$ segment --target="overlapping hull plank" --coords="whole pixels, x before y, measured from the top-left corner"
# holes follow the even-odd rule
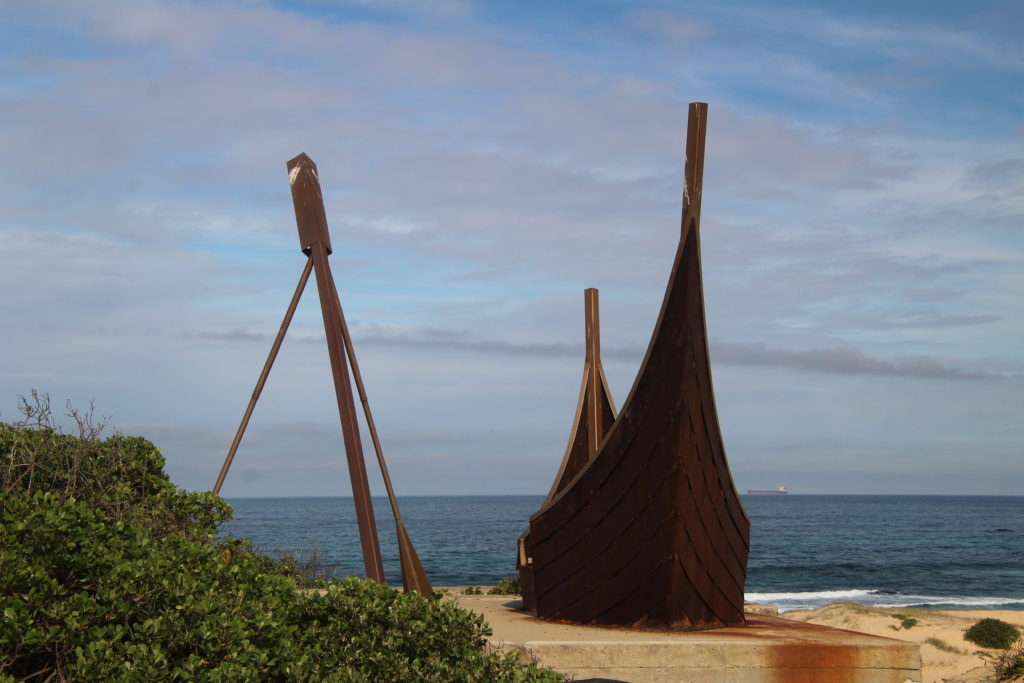
[[[616,413],[601,362],[600,347],[598,291],[592,287],[584,291],[585,311],[585,360],[579,397],[567,448],[551,489],[545,500],[546,504],[567,486],[595,455],[608,429],[614,421]],[[528,561],[530,543],[528,529],[519,539],[519,548],[517,564],[524,601],[526,609],[535,609],[535,595],[531,567]]]
[[[583,468],[596,450],[597,444],[591,449],[590,418],[592,414],[591,401],[595,400],[588,389],[590,373],[594,371],[590,364],[585,364],[583,380],[571,437],[561,468],[548,495],[548,500],[561,492],[566,486]],[[599,364],[597,368],[598,380],[597,401],[601,416],[598,441],[602,440],[608,428],[614,422],[615,412],[603,371]]]
[[[632,625],[676,629],[705,629],[743,623],[743,591],[749,547],[749,521],[729,472],[716,414],[708,356],[699,249],[699,217],[706,105],[692,104],[690,111],[682,233],[659,318],[642,366],[630,394],[600,446],[569,482],[557,480],[552,493],[531,520],[526,549],[531,569],[530,599],[540,617],[586,623]]]

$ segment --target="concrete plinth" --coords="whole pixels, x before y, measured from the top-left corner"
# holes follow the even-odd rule
[[[699,632],[661,632],[563,624],[543,621],[521,609],[521,600],[510,601],[508,596],[457,596],[461,606],[483,615],[493,629],[492,645],[519,650],[525,660],[569,674],[578,681],[591,678],[636,683],[660,682],[705,683],[900,683],[921,681],[921,660],[917,644],[887,638],[748,613],[746,626]]]

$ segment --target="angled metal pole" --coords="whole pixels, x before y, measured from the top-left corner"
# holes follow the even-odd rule
[[[385,579],[369,487],[347,365],[340,319],[328,257],[331,252],[330,240],[319,180],[315,163],[305,154],[301,154],[287,163],[301,247],[313,264],[323,316],[328,348],[345,447],[367,578],[383,583]]]
[[[409,536],[402,520],[397,501],[382,450],[356,357],[353,344],[336,289],[334,287],[333,294],[344,342],[356,387],[363,409],[395,521],[403,583],[405,592],[416,591],[423,595],[429,596],[433,594],[433,589]]]
[[[213,489],[214,495],[219,493],[233,460],[253,411],[268,378],[270,372],[311,272],[314,264],[308,259],[269,354],[245,412]]]

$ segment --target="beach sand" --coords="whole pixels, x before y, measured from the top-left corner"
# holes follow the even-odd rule
[[[977,653],[981,648],[963,639],[964,631],[979,620],[985,618],[997,618],[1015,625],[1024,633],[1024,611],[1001,611],[979,610],[972,611],[901,608],[880,608],[851,603],[836,603],[813,610],[785,612],[780,617],[910,641],[919,643],[922,660],[923,683],[933,683],[992,680],[992,673],[985,660]],[[908,629],[902,628],[897,614],[917,619],[917,624]]]

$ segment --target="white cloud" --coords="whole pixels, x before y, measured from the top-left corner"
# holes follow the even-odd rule
[[[3,385],[89,399],[124,423],[167,425],[168,457],[190,486],[202,486],[217,465],[215,442],[234,426],[301,268],[284,162],[302,150],[318,162],[335,244],[335,277],[363,355],[371,397],[400,457],[428,446],[435,461],[462,468],[490,444],[484,464],[559,455],[578,386],[581,288],[601,287],[608,373],[623,397],[651,333],[678,232],[686,100],[710,99],[703,232],[708,325],[721,357],[720,403],[738,407],[726,430],[752,445],[771,419],[742,397],[745,373],[755,373],[763,392],[793,387],[775,409],[792,411],[772,443],[799,437],[804,409],[827,410],[818,393],[824,370],[861,404],[878,394],[868,380],[902,383],[883,408],[895,414],[919,400],[922,412],[902,443],[929,443],[928,405],[947,416],[953,398],[937,398],[930,381],[1022,373],[1021,256],[1020,138],[948,115],[943,136],[918,122],[937,119],[927,93],[895,95],[878,83],[878,47],[903,34],[886,60],[942,50],[993,71],[1014,67],[1015,53],[986,52],[984,27],[959,30],[937,20],[911,36],[893,17],[845,22],[821,11],[766,26],[766,34],[799,38],[737,40],[737,31],[764,18],[750,10],[731,23],[710,12],[690,16],[641,9],[540,37],[521,25],[488,22],[485,8],[455,3],[442,12],[416,3],[359,9],[359,21],[343,21],[346,3],[305,14],[258,3],[149,2],[22,7],[17,16],[40,35],[17,50],[17,84],[5,86],[0,153],[19,162],[0,169],[0,302],[4,319],[19,321],[4,337]],[[261,407],[277,426],[306,421],[336,423],[314,290],[307,293]],[[968,435],[1002,434],[989,451],[1004,452],[1019,434],[999,407],[1021,400],[1016,382],[956,382],[993,415],[963,428]],[[853,433],[845,418],[833,416],[837,444]],[[264,423],[262,437],[280,446],[288,436]],[[839,65],[823,45],[858,56]],[[521,443],[499,446],[520,430],[530,436]]]

